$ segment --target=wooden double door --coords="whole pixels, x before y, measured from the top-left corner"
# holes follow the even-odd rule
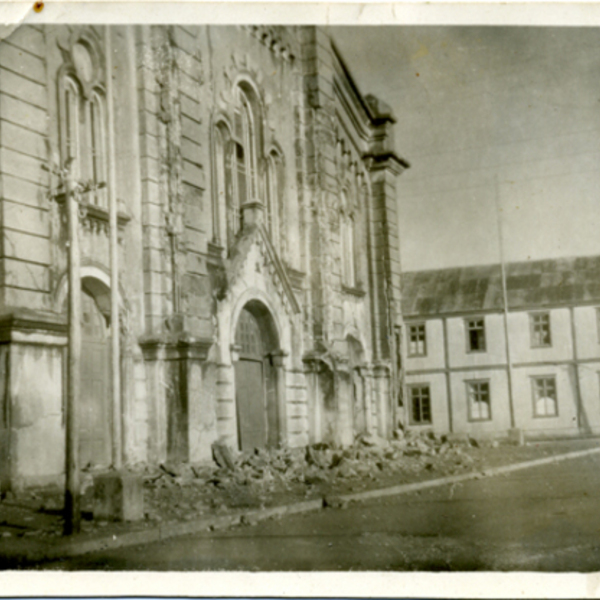
[[[235,380],[239,446],[242,451],[250,451],[255,448],[263,448],[276,445],[279,440],[279,431],[277,401],[277,373],[269,357],[268,338],[265,334],[265,329],[258,318],[248,310],[244,308],[239,319],[236,331],[236,344],[239,349],[239,359],[235,365]]]

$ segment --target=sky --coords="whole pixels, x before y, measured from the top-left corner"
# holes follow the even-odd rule
[[[372,93],[391,105],[396,116],[396,150],[412,166],[397,179],[402,269],[408,271],[499,262],[501,229],[505,261],[518,261],[600,254],[600,28],[464,27],[369,27],[331,27],[329,31],[363,94]]]

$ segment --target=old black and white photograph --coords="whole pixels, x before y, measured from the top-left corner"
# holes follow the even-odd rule
[[[556,573],[600,571],[600,25],[402,23],[401,18],[375,24],[259,20],[225,23],[171,18],[168,22],[44,16],[54,7],[37,2],[22,22],[0,25],[0,567],[1,571],[301,572]]]

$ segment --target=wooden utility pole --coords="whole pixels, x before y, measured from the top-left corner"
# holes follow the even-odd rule
[[[67,223],[68,319],[68,332],[66,397],[65,418],[65,472],[64,525],[64,535],[70,535],[79,532],[81,523],[79,466],[79,409],[80,387],[81,325],[81,284],[80,267],[79,224],[80,214],[85,207],[81,201],[83,195],[104,187],[105,183],[86,183],[74,182],[72,170],[74,159],[68,158],[64,168],[55,167],[46,169],[60,178],[60,190],[51,190],[51,195],[58,203],[64,203]]]
[[[64,187],[67,219],[68,239],[68,320],[69,324],[68,347],[66,426],[66,467],[64,534],[69,535],[80,532],[81,517],[80,502],[79,459],[78,437],[79,427],[80,357],[81,353],[81,325],[80,321],[81,309],[80,259],[79,250],[79,215],[78,190],[74,189],[72,178],[72,162],[69,158],[63,183]]]
[[[108,135],[108,182],[107,191],[109,211],[109,235],[110,257],[111,285],[111,370],[112,392],[112,464],[115,469],[120,469],[122,465],[122,416],[120,370],[120,333],[119,300],[118,230],[115,161],[113,90],[112,79],[113,75],[111,34],[109,26],[105,26],[106,70],[107,119]]]
[[[509,396],[509,405],[511,429],[515,429],[514,393],[513,392],[513,371],[510,347],[510,342],[508,320],[509,311],[506,278],[506,272],[504,254],[503,233],[501,216],[499,204],[499,190],[497,176],[494,177],[494,193],[499,246],[499,252],[501,272],[501,279],[503,303],[503,314],[505,341],[505,349],[507,364],[508,392]]]

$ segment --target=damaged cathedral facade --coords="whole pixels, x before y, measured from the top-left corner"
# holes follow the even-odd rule
[[[65,470],[65,411],[67,347],[68,241],[64,202],[60,203],[61,171],[68,164],[75,182],[96,184],[80,197],[78,231],[81,266],[81,327],[79,458],[81,466],[108,467],[118,458],[126,465],[176,461],[207,462],[215,440],[241,451],[280,445],[295,447],[322,441],[345,445],[365,431],[388,437],[396,426],[400,375],[397,359],[401,325],[396,178],[408,165],[394,153],[393,116],[388,106],[373,96],[361,96],[331,39],[319,27],[194,26],[92,27],[77,26],[21,26],[0,44],[0,200],[2,239],[0,282],[0,479],[3,488],[61,483]],[[119,386],[111,386],[111,291],[109,201],[112,194],[118,210]],[[113,124],[114,146],[109,143],[109,122]]]

